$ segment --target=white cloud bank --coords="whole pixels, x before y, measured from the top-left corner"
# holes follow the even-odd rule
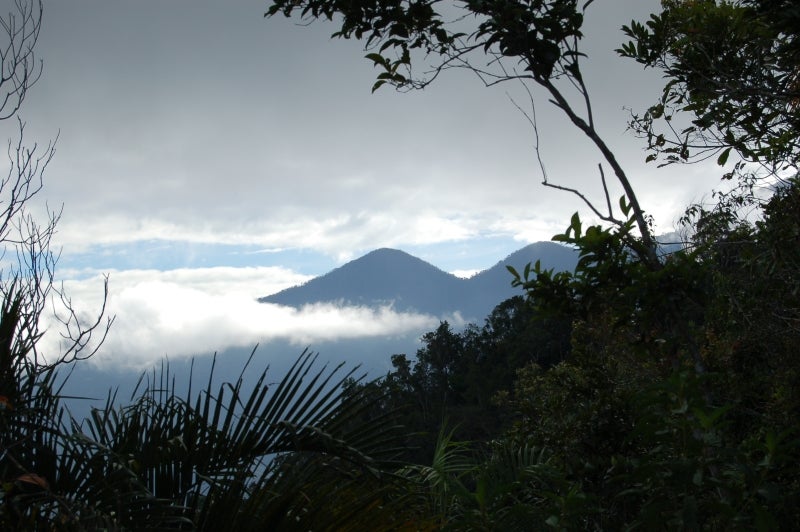
[[[300,309],[257,303],[256,298],[308,280],[309,277],[278,267],[228,268],[216,268],[172,270],[168,271],[140,270],[115,271],[110,274],[109,315],[116,315],[116,320],[104,344],[92,360],[98,365],[126,368],[141,368],[166,356],[174,358],[206,354],[234,347],[249,347],[272,340],[287,340],[299,346],[331,340],[400,335],[433,329],[438,323],[438,317],[398,313],[387,307],[376,310],[362,307],[339,307],[332,305],[313,305]],[[88,316],[101,304],[103,277],[98,274],[81,280],[66,280],[63,285],[77,308]],[[59,331],[51,320],[48,332],[39,344],[44,355],[58,353]],[[458,325],[460,320],[457,315],[452,322]]]

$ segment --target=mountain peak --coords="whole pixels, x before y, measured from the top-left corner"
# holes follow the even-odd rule
[[[432,267],[434,266],[404,251],[392,248],[380,248],[369,252],[362,256],[344,265],[362,262],[363,261],[399,261],[403,262],[408,261],[424,263]]]
[[[461,279],[401,250],[384,248],[374,250],[300,286],[294,287],[259,299],[259,301],[297,307],[314,303],[328,303],[375,307],[389,305],[398,311],[418,312],[443,317],[459,312],[467,319],[481,320],[500,302],[522,292],[517,288],[511,287],[511,277],[505,265],[511,265],[520,270],[528,263],[541,259],[543,267],[561,270],[573,268],[578,257],[573,249],[551,242],[539,242],[525,247],[511,254],[491,268],[468,279]]]
[[[401,250],[382,248],[368,253],[298,287],[291,288],[263,298],[258,301],[298,307],[306,304],[324,302],[376,307],[374,306],[391,305],[397,310],[439,314],[442,301],[453,301],[452,311],[458,310],[458,297],[461,290],[462,280],[432,265]]]

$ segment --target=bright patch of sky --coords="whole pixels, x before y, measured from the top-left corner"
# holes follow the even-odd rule
[[[306,248],[274,249],[253,245],[242,245],[164,240],[140,240],[128,243],[99,244],[86,248],[83,253],[64,253],[59,262],[60,276],[68,278],[82,278],[104,271],[145,270],[162,272],[177,269],[226,267],[231,268],[258,268],[290,266],[300,276],[317,276],[340,265],[329,255]]]

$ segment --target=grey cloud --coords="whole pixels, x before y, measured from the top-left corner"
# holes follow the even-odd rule
[[[357,43],[329,40],[333,25],[294,26],[289,20],[263,20],[264,3],[185,0],[121,2],[76,0],[47,3],[40,52],[45,61],[44,77],[32,93],[25,113],[33,137],[43,140],[62,130],[58,154],[49,173],[47,197],[67,206],[61,234],[65,241],[123,241],[156,236],[159,231],[192,239],[228,241],[232,238],[282,246],[297,242],[346,257],[354,247],[429,240],[425,225],[432,218],[459,220],[462,235],[501,229],[518,236],[531,233],[517,228],[543,225],[541,220],[565,219],[581,205],[571,197],[540,188],[531,127],[509,101],[506,90],[524,107],[526,94],[514,86],[485,88],[468,72],[451,72],[421,94],[369,93],[374,73]],[[644,166],[638,142],[625,133],[625,104],[639,109],[656,97],[659,80],[613,57],[611,50],[623,39],[617,28],[634,17],[642,18],[657,2],[628,1],[598,5],[591,11],[586,69],[602,130],[635,176],[636,187],[647,197],[692,196],[717,179],[688,179],[685,172],[655,172]],[[600,159],[552,106],[539,97],[537,105],[543,154],[550,178],[562,184],[584,188],[599,198],[596,164]],[[659,202],[653,207],[668,225],[676,215]]]

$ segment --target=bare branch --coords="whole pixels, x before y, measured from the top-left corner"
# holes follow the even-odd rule
[[[106,310],[109,292],[109,277],[105,275],[103,285],[103,294],[101,307],[96,313],[96,318],[87,324],[78,312],[62,287],[54,290],[67,313],[63,316],[56,313],[58,321],[64,326],[64,330],[61,334],[62,338],[66,341],[66,345],[59,354],[59,359],[48,365],[66,363],[87,359],[93,356],[103,344],[112,325],[115,320],[116,316],[106,316]]]
[[[507,97],[517,109],[527,120],[534,132],[534,150],[536,154],[538,163],[543,176],[542,184],[551,188],[572,193],[576,195],[601,219],[621,227],[624,223],[614,217],[608,189],[602,165],[598,164],[600,175],[608,210],[608,215],[603,215],[586,196],[576,189],[558,185],[549,182],[546,170],[542,159],[540,146],[539,133],[536,115],[535,101],[529,87],[524,82],[520,82],[528,94],[530,108],[530,112],[522,108],[507,92]]]
[[[577,115],[559,89],[548,79],[541,79],[536,81],[542,86],[547,89],[553,98],[551,102],[563,111],[574,125],[580,130],[594,143],[613,170],[625,193],[632,208],[634,217],[642,240],[643,249],[637,251],[641,258],[652,268],[659,268],[660,264],[656,252],[656,244],[653,238],[643,210],[639,203],[630,181],[613,153],[594,128],[589,125],[584,119]]]
[[[563,186],[548,182],[543,182],[542,184],[547,187],[553,188],[562,191],[569,192],[577,196],[594,212],[596,216],[602,220],[620,226],[624,224],[612,216],[603,215],[585,195],[578,190],[573,188]]]
[[[512,103],[523,115],[532,127],[534,134],[534,149],[540,169],[542,173],[544,183],[548,183],[548,178],[541,154],[539,133],[536,116],[535,102],[528,86],[522,83],[522,85],[528,93],[531,109],[530,114],[525,110],[506,92],[507,96]]]
[[[598,163],[598,168],[601,178],[602,185],[607,205],[609,216],[613,216],[613,211],[612,207],[608,188],[602,164]]]
[[[35,57],[34,48],[38,40],[41,25],[43,8],[41,0],[14,0],[13,8],[6,17],[0,17],[0,26],[7,42],[0,48],[0,121],[13,117],[22,105],[29,89],[40,79],[42,71],[42,62]]]

